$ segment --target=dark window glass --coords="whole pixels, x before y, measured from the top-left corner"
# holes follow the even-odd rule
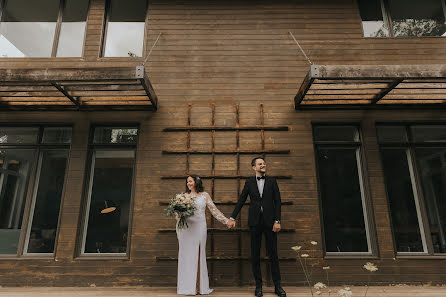
[[[377,126],[377,131],[378,141],[382,143],[405,143],[408,141],[407,137],[406,128],[403,126]]]
[[[143,48],[145,22],[147,7],[147,0],[110,0],[108,8],[108,17],[104,56],[109,57],[127,57],[142,56]]]
[[[420,174],[427,214],[430,227],[431,236],[434,253],[446,253],[446,147],[440,148],[416,148],[416,156]]]
[[[425,0],[421,1],[411,0],[389,0],[389,8],[392,21],[393,31],[394,36],[444,36],[446,32],[445,15],[443,0]]]
[[[64,182],[65,173],[68,154],[68,150],[46,150],[41,152],[40,161],[37,176],[37,187],[35,195],[34,202],[32,209],[32,223],[29,235],[28,243],[25,249],[29,253],[53,253],[58,223],[59,213]]]
[[[411,129],[412,134],[414,142],[446,142],[446,125],[418,125],[416,126],[412,126]]]
[[[414,194],[412,184],[412,180],[410,171],[408,164],[407,150],[403,148],[399,149],[382,149],[381,152],[386,187],[389,201],[394,236],[397,252],[422,252],[424,251]]]
[[[21,228],[28,180],[34,159],[35,151],[31,149],[1,149],[0,152],[0,240],[0,254],[17,254],[18,243],[21,232]]]
[[[90,183],[89,204],[89,209],[86,238],[83,253],[126,253],[129,222],[129,209],[132,192],[132,185],[134,162],[134,150],[121,150],[117,151],[103,150],[96,150],[92,157],[92,175]]]
[[[60,0],[6,0],[2,15],[2,19],[0,25],[0,56],[5,57],[50,57],[52,53],[52,49],[59,9]]]
[[[39,127],[0,127],[0,144],[33,144],[37,143],[38,139]]]
[[[317,147],[317,154],[319,181],[322,204],[325,242],[327,252],[369,252],[367,235],[366,232],[359,171],[359,148],[333,148]]]
[[[137,135],[138,129],[134,128],[125,128],[103,127],[97,127],[94,131],[93,143],[98,144],[136,144],[137,140]]]
[[[59,57],[78,57],[82,56],[83,44],[85,34],[87,15],[88,14],[89,0],[66,0],[63,15],[58,44],[57,55]]]
[[[61,144],[67,144],[71,143],[72,128],[70,127],[48,127],[44,129],[42,143]]]
[[[381,2],[380,0],[359,0],[358,5],[362,21],[363,32],[365,37],[384,37],[389,35],[383,19],[383,15],[382,11]]]
[[[338,141],[359,142],[359,136],[358,129],[354,126],[316,126],[314,129],[314,137],[316,141]]]

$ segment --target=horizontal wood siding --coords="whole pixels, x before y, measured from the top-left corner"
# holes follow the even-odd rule
[[[1,123],[34,123],[49,122],[72,123],[74,136],[70,156],[55,259],[0,259],[0,286],[44,285],[73,286],[176,285],[176,261],[156,260],[156,257],[177,257],[177,240],[174,232],[158,232],[158,229],[174,229],[174,219],[162,217],[165,206],[159,204],[184,189],[184,181],[165,179],[161,177],[186,174],[186,156],[176,154],[162,154],[162,150],[187,150],[187,132],[163,132],[165,127],[187,126],[187,109],[191,106],[191,127],[204,127],[212,125],[212,109],[214,104],[214,122],[216,126],[237,127],[236,110],[238,104],[240,126],[288,126],[289,131],[264,131],[264,150],[290,150],[290,154],[267,154],[268,174],[273,175],[288,175],[292,178],[279,181],[283,201],[293,203],[282,207],[282,228],[296,231],[279,233],[279,258],[294,258],[291,246],[315,240],[320,242],[313,254],[319,264],[332,266],[330,281],[338,284],[367,283],[367,275],[361,266],[367,261],[374,261],[380,267],[372,283],[445,283],[445,259],[400,259],[395,257],[381,163],[376,139],[375,122],[399,120],[416,121],[446,121],[446,114],[440,110],[368,110],[295,111],[293,99],[310,66],[288,33],[292,31],[314,64],[437,64],[446,61],[446,38],[363,38],[360,17],[354,0],[285,1],[155,0],[150,2],[145,49],[147,54],[161,31],[161,36],[146,65],[148,75],[158,97],[158,112],[1,112]],[[343,121],[359,123],[362,130],[368,182],[379,250],[377,259],[323,259],[319,203],[311,125],[313,121],[339,122]],[[82,210],[88,135],[91,123],[136,122],[140,123],[140,133],[136,159],[136,183],[133,210],[130,259],[81,259],[75,256]],[[105,0],[91,0],[83,58],[51,58],[0,59],[0,68],[65,67],[114,67],[140,65],[144,58],[100,58],[100,52]],[[213,276],[212,285],[254,284],[249,262],[228,261],[207,262]],[[213,256],[239,256],[237,231],[214,233]],[[214,181],[214,201],[237,201],[237,179],[218,180]],[[282,260],[281,265],[283,285],[304,284],[304,276],[296,261]],[[262,131],[239,131],[239,146],[241,150],[262,150]],[[217,155],[213,173],[223,175],[237,175],[236,155]],[[215,150],[233,150],[237,148],[237,131],[216,131],[214,137]],[[212,155],[190,155],[189,170],[202,175],[212,174]],[[192,131],[189,148],[193,150],[212,150],[212,131]],[[249,164],[253,155],[241,155],[239,173],[243,175],[253,174]],[[249,257],[249,233],[243,232],[240,238],[242,257]],[[242,228],[247,228],[247,206],[242,211]],[[228,216],[232,211],[233,205],[221,205],[220,209]],[[224,227],[208,217],[208,224],[218,228]],[[314,279],[322,280],[323,275],[319,268]],[[205,180],[206,189],[211,189],[211,180]],[[264,263],[264,280],[269,277]],[[208,256],[212,249],[208,235]],[[265,120],[261,121],[261,103]]]

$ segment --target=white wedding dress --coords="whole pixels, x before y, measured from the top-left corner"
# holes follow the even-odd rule
[[[209,283],[207,266],[206,261],[206,248],[207,228],[205,212],[206,206],[215,218],[222,223],[226,224],[228,220],[216,207],[208,193],[202,192],[196,195],[194,199],[196,208],[194,215],[186,219],[189,228],[179,229],[177,224],[176,230],[179,243],[177,285],[177,294],[186,295],[196,295],[197,274],[198,270],[198,263],[200,263],[199,288],[199,294],[210,294],[213,290],[209,288]]]

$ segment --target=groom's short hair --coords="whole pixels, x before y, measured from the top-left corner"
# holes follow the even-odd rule
[[[264,162],[265,160],[263,157],[259,156],[254,158],[253,158],[251,162],[251,166],[255,166],[256,164],[256,160],[258,159],[262,159]]]

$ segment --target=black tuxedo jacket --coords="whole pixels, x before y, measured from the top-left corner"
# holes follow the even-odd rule
[[[248,194],[251,202],[249,207],[248,224],[250,226],[255,226],[259,224],[259,219],[261,212],[261,206],[263,209],[263,214],[264,222],[272,226],[275,220],[280,220],[281,216],[281,197],[277,182],[274,178],[266,176],[262,198],[260,195],[257,184],[256,177],[253,177],[246,180],[244,187],[231,217],[235,219],[246,201]]]

